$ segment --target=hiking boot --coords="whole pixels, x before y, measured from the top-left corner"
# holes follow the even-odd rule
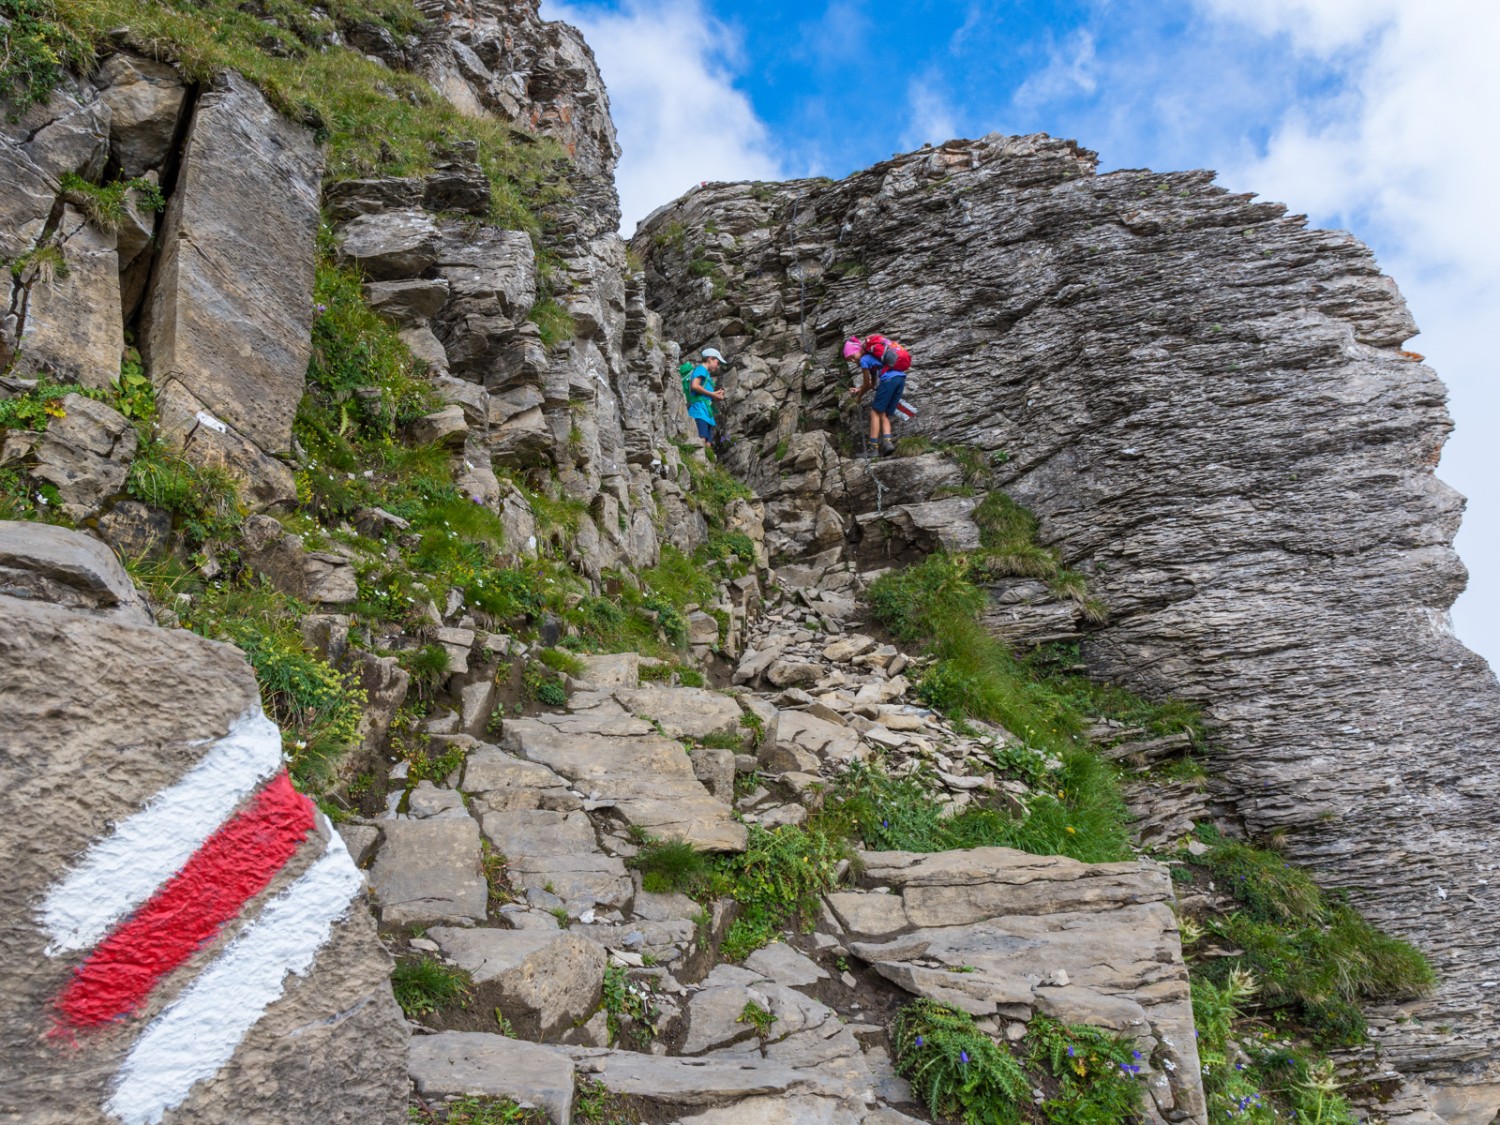
[[[889,434],[881,437],[879,444],[879,455],[883,457],[894,455],[896,451],[894,439]]]
[[[875,439],[865,438],[860,450],[855,456],[860,459],[873,459],[879,456],[879,448]]]

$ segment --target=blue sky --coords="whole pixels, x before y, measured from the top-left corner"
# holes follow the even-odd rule
[[[1448,382],[1457,427],[1438,472],[1470,499],[1458,546],[1471,571],[1470,588],[1453,612],[1460,638],[1500,668],[1500,477],[1490,435],[1500,433],[1500,405],[1490,339],[1500,328],[1500,68],[1492,59],[1500,37],[1500,3],[1488,0],[1082,0],[1071,2],[892,0],[542,0],[541,13],[581,26],[599,58],[624,150],[618,174],[626,228],[699,181],[846,174],[925,143],[998,131],[1071,137],[1100,154],[1101,170],[1213,168],[1224,186],[1284,202],[1317,225],[1349,229],[1373,247],[1385,271],[1397,279],[1423,332],[1412,344]]]

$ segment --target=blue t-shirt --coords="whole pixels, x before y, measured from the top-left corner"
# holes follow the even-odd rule
[[[888,368],[876,357],[866,354],[861,357],[860,366],[864,371],[874,371],[878,381],[891,376],[903,374],[892,368]]]
[[[689,416],[699,419],[715,425],[715,418],[712,399],[695,393],[690,397]],[[700,382],[704,390],[712,392],[716,389],[711,374],[705,365],[700,364],[693,370],[689,383],[690,389],[694,381]]]

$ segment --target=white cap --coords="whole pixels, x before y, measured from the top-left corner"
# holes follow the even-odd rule
[[[705,359],[716,359],[722,364],[727,362],[719,351],[713,348],[702,349],[701,356]]]

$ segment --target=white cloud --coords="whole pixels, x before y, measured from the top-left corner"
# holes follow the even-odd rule
[[[1500,6],[1489,2],[1421,3],[1397,0],[1264,0],[1251,8],[1230,0],[1201,0],[1208,12],[1284,40],[1295,52],[1314,58],[1336,82],[1284,113],[1265,144],[1220,176],[1227,184],[1284,201],[1319,224],[1347,226],[1377,248],[1382,268],[1399,281],[1423,333],[1412,346],[1424,353],[1449,386],[1457,429],[1445,451],[1439,474],[1469,496],[1470,504],[1458,545],[1472,573],[1470,589],[1454,610],[1459,637],[1500,668],[1500,472],[1496,472],[1493,435],[1500,431],[1500,395],[1494,390],[1492,328],[1500,322],[1500,227],[1493,190],[1500,177],[1500,148],[1493,143],[1494,122],[1500,111],[1500,72],[1492,58],[1500,36]]]
[[[927,144],[940,144],[959,135],[955,109],[943,93],[924,78],[912,79],[908,87],[908,123],[900,142],[903,148],[914,149]]]
[[[628,236],[641,218],[704,180],[783,179],[784,171],[767,130],[746,96],[731,85],[734,72],[744,59],[740,41],[728,27],[706,14],[700,0],[629,0],[619,12],[601,12],[547,0],[540,6],[542,18],[562,20],[581,28],[595,55],[608,90],[622,152],[617,174],[624,233]]]
[[[1047,66],[1029,77],[1017,88],[1012,100],[1017,107],[1028,108],[1081,93],[1090,94],[1097,88],[1095,39],[1089,31],[1080,29],[1069,35],[1062,44],[1049,47],[1049,61]]]

